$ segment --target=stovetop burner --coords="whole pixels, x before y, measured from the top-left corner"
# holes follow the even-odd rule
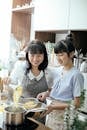
[[[17,125],[8,125],[3,123],[3,128],[0,129],[1,130],[35,130],[38,126],[38,124],[37,123],[32,121],[33,120],[26,119],[23,124],[19,125],[15,126]]]

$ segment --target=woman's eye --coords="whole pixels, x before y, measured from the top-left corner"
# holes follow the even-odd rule
[[[56,56],[61,57],[59,56],[63,56],[63,54],[56,54]]]
[[[38,58],[42,57],[40,56],[39,54]]]
[[[34,57],[34,55],[30,54],[31,57]]]

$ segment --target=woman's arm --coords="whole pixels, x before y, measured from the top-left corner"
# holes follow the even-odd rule
[[[9,84],[11,81],[10,77],[7,77],[3,78],[3,83],[7,85],[9,85]]]
[[[69,103],[58,101],[54,101],[49,105],[47,106],[47,110],[48,109],[46,113],[47,114],[49,114],[51,111],[56,110],[64,110],[64,109],[69,107],[71,105]],[[73,106],[74,104],[76,109],[77,108],[80,106],[80,97],[75,97],[74,99],[74,103]]]
[[[64,110],[64,109],[69,107],[69,104],[64,102],[57,101],[53,101],[50,105],[47,106],[47,110],[45,114],[44,115],[44,116],[48,114],[54,110]]]
[[[74,100],[74,104],[77,109],[80,105],[80,97],[75,97]]]

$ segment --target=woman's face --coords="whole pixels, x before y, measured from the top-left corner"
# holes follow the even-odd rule
[[[29,51],[28,56],[29,60],[32,66],[37,67],[43,62],[44,58],[44,54],[31,54]]]
[[[65,52],[60,53],[56,54],[57,58],[59,64],[63,66],[67,66],[71,61],[72,60],[70,56]]]

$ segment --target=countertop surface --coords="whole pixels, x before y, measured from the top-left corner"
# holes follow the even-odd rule
[[[31,120],[37,123],[38,125],[38,127],[34,130],[51,130],[51,129],[47,127],[43,124],[31,118],[28,118]]]

